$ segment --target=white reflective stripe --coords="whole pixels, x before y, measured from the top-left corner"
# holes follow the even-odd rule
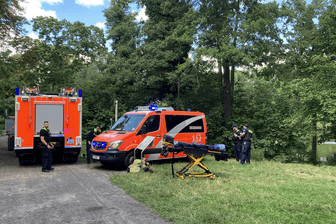
[[[160,153],[156,154],[150,154],[148,158],[147,157],[146,161],[158,160],[159,156],[160,158]]]
[[[29,149],[33,149],[33,147],[15,147],[15,150],[20,150]]]
[[[79,105],[81,106],[77,106],[81,108],[79,108],[80,110],[80,130],[79,128],[80,131],[79,136],[82,136],[82,97],[79,97]]]
[[[21,144],[21,138],[19,137],[17,138],[15,138],[15,146],[19,146],[20,148]]]
[[[16,138],[17,134],[17,128],[18,130],[17,126],[18,128],[17,123],[17,119],[18,113],[16,109],[15,111],[15,128],[14,129],[15,133],[14,134],[14,138]],[[17,96],[15,96],[15,102],[17,102]]]
[[[76,136],[76,145],[81,145],[81,136]]]
[[[198,116],[192,117],[184,121],[177,125],[166,134],[174,137],[182,130],[187,126],[193,122],[197,120],[202,119],[206,116],[204,115],[200,115],[202,116]],[[155,147],[156,148],[162,148],[162,146],[163,136],[160,141]]]

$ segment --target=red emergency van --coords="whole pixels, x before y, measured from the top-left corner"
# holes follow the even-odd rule
[[[42,145],[39,133],[41,129],[44,125],[44,121],[48,121],[51,134],[51,142],[53,142],[55,147],[52,151],[54,158],[59,157],[64,161],[77,161],[81,148],[82,99],[82,91],[79,89],[78,94],[74,88],[61,88],[61,93],[39,93],[39,87],[30,88],[24,86],[22,92],[16,87],[15,106],[15,121],[14,146],[14,150],[19,160],[19,164],[29,163],[33,163],[40,160],[42,155]]]
[[[93,159],[99,160],[101,164],[105,165],[113,163],[121,163],[127,166],[133,163],[134,157],[134,151],[138,146],[147,136],[151,136],[155,137],[152,143],[143,152],[145,158],[148,161],[172,158],[172,153],[167,157],[161,156],[163,136],[167,134],[174,137],[175,141],[180,141],[188,143],[197,143],[206,144],[206,136],[207,130],[206,121],[204,113],[187,111],[176,111],[171,107],[141,106],[137,106],[135,110],[124,114],[112,127],[109,131],[105,132],[94,138],[91,147]],[[187,156],[182,152],[175,155],[175,157],[185,157]]]

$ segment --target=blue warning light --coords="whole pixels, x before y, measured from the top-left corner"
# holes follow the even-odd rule
[[[152,111],[154,111],[158,110],[158,106],[154,105],[152,105],[148,108]]]
[[[20,89],[18,88],[16,88],[16,92],[15,95],[20,95]]]
[[[82,97],[82,90],[80,88],[78,91],[78,96],[81,97]]]

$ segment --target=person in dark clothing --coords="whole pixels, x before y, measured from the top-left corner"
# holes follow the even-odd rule
[[[52,155],[51,150],[54,146],[50,141],[50,136],[51,134],[49,129],[49,123],[48,121],[44,121],[44,126],[40,131],[40,139],[44,147],[42,150],[42,172],[49,172],[54,170],[55,169],[51,167],[52,161]]]
[[[92,157],[91,152],[90,150],[93,138],[94,138],[100,134],[101,133],[100,126],[101,125],[97,125],[92,131],[88,133],[87,138],[87,163],[90,164],[90,161]]]
[[[239,137],[242,141],[242,146],[241,159],[241,163],[239,164],[243,165],[245,162],[246,159],[246,163],[250,164],[250,150],[252,139],[252,134],[253,134],[251,130],[249,130],[248,125],[249,124],[244,124],[243,128],[244,128],[243,132]]]
[[[241,131],[239,129],[238,131],[237,125],[233,125],[232,127],[234,131],[234,134],[232,135],[232,139],[234,142],[234,152],[236,160],[237,161],[241,160],[240,159],[241,149],[241,139],[238,137],[241,135]]]

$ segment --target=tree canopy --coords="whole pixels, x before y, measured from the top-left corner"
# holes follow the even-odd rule
[[[111,0],[109,7],[104,10],[106,21],[106,33],[97,27],[87,26],[80,22],[71,23],[67,21],[40,17],[33,20],[33,28],[39,35],[40,41],[23,38],[14,43],[25,47],[21,54],[12,57],[3,53],[0,58],[1,84],[4,90],[1,94],[9,99],[14,85],[39,85],[41,89],[54,91],[62,86],[71,86],[83,89],[83,134],[98,122],[107,129],[114,115],[114,101],[119,100],[118,116],[138,105],[148,105],[152,103],[165,106],[172,106],[178,110],[189,110],[201,111],[206,114],[208,129],[208,143],[224,142],[230,150],[231,128],[232,124],[236,124],[240,127],[247,122],[255,134],[253,144],[255,155],[284,162],[308,160],[316,164],[316,147],[319,142],[335,139],[335,75],[335,26],[336,0],[314,0],[309,4],[301,0],[292,0],[279,3],[275,1],[266,3],[258,0],[235,1],[206,0],[197,1],[187,0]],[[131,4],[136,4],[140,7],[146,7],[147,21],[136,21],[136,13],[131,11]],[[112,51],[107,51],[107,43],[111,44]]]

